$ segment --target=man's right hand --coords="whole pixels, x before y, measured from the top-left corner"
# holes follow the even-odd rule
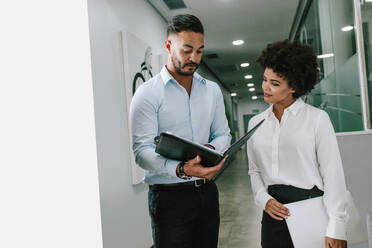
[[[189,176],[192,176],[201,178],[210,179],[220,170],[224,163],[227,157],[224,158],[221,162],[216,165],[212,167],[205,167],[200,164],[201,160],[201,156],[197,156],[191,160],[187,161],[184,166],[184,173]]]

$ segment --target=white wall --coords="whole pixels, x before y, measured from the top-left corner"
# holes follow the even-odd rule
[[[366,133],[359,132],[361,134],[350,133],[346,134],[337,134],[337,138],[339,146],[344,169],[347,189],[351,192],[353,198],[362,220],[366,227],[366,216],[370,213],[372,213],[372,182],[371,178],[372,174],[372,156],[371,152],[372,142],[372,132]],[[354,247],[369,247],[366,243],[365,245]]]
[[[85,1],[67,0],[62,1],[52,0],[2,1],[0,5],[0,28],[1,32],[0,61],[0,124],[0,194],[1,198],[0,211],[0,247],[9,248],[35,247],[40,248],[101,248],[102,244],[95,132],[87,8]]]
[[[368,134],[358,134],[348,133],[337,134],[337,137],[344,168],[347,186],[352,194],[356,204],[364,221],[368,213],[372,213],[372,183],[371,179],[372,173],[372,157],[371,153],[372,141],[372,131]]]
[[[265,102],[264,102],[262,98],[258,98],[257,100],[239,100],[238,106],[239,130],[240,131],[239,133],[240,137],[244,135],[244,122],[243,115],[250,114],[258,114],[252,112],[253,110],[258,109],[260,114],[262,112],[270,106]]]
[[[125,29],[147,43],[153,45],[153,54],[162,53],[166,36],[166,23],[145,0],[88,0],[89,22],[91,42],[92,64],[95,103],[99,173],[102,215],[103,235],[104,248],[134,247],[138,248],[149,247],[152,243],[150,221],[147,204],[147,198],[148,186],[144,184],[136,185],[131,185],[128,139],[128,119],[126,113],[126,102],[124,98],[123,85],[122,56],[120,30]]]

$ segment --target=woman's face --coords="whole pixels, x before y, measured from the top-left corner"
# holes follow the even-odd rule
[[[288,80],[282,77],[281,77],[270,68],[266,68],[264,74],[263,82],[262,83],[262,87],[264,94],[264,98],[265,102],[276,104],[277,103],[285,103],[290,102],[294,100],[293,93],[296,91],[288,85]]]

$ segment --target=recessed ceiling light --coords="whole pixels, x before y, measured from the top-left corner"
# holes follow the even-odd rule
[[[253,76],[248,74],[249,75],[245,75],[244,77],[245,79],[249,79],[253,78]]]
[[[340,30],[344,31],[344,32],[353,30],[355,28],[352,26],[346,26],[344,27]]]
[[[323,58],[327,58],[332,57],[335,55],[332,53],[328,53],[326,54],[318,55],[317,58],[322,59]]]
[[[249,92],[250,90],[251,92],[256,90],[254,89],[256,88],[249,88]]]
[[[253,87],[255,85],[252,83],[248,83],[247,86],[249,87]]]
[[[233,97],[238,95],[236,94],[238,93],[231,93],[231,97],[232,95]]]
[[[247,63],[243,63],[239,66],[243,67],[247,67],[251,64]]]
[[[254,100],[257,99],[257,96],[252,96],[253,101]]]
[[[242,40],[236,40],[231,43],[234,45],[241,45],[245,42]]]

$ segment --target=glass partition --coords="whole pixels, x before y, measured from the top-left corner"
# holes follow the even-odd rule
[[[307,12],[305,17],[294,38],[310,45],[315,49],[318,56],[319,73],[318,82],[315,88],[310,94],[305,97],[305,101],[317,107],[324,109],[329,115],[336,131],[341,132],[358,131],[363,130],[363,118],[361,104],[358,61],[354,25],[353,0],[313,0]]]
[[[369,100],[369,104],[370,116],[372,116],[372,2],[367,2],[363,1],[361,5],[362,22],[363,38],[364,42],[365,58],[366,68],[367,80],[368,90]]]

